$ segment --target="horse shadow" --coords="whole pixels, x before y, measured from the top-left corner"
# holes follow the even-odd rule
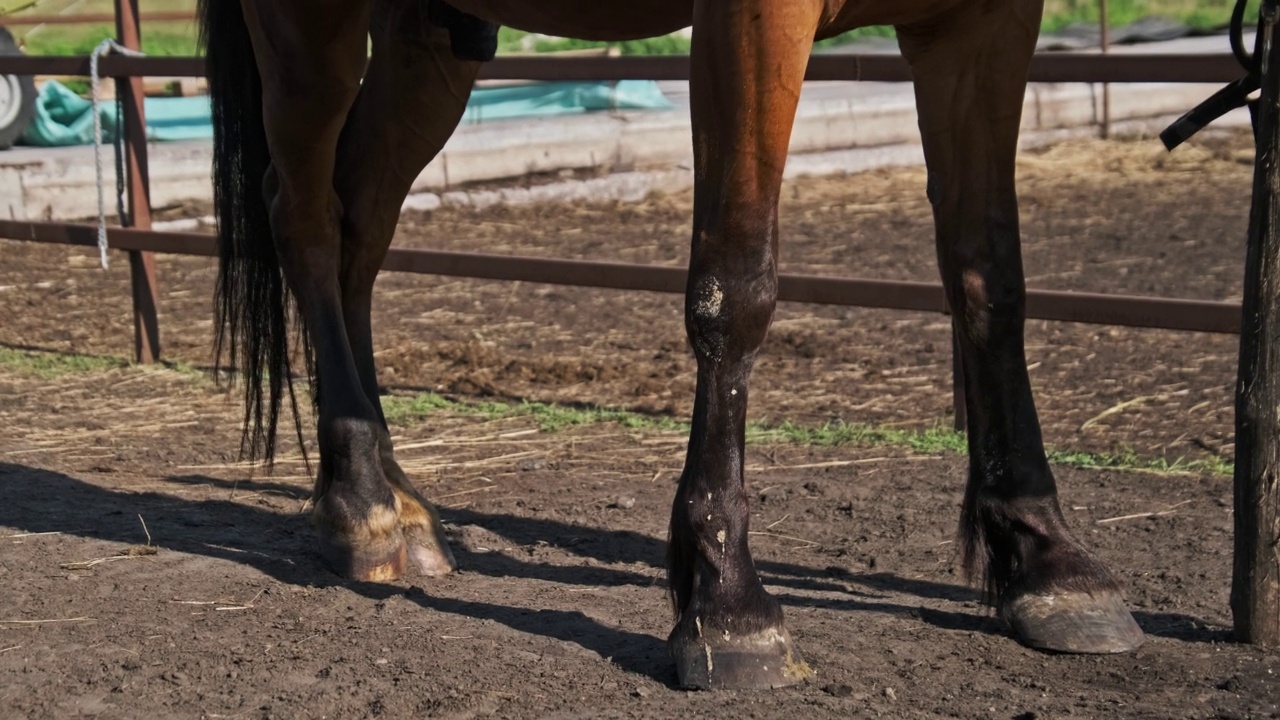
[[[226,560],[251,567],[284,584],[319,587],[341,586],[377,602],[401,594],[425,609],[498,622],[517,631],[575,644],[629,671],[672,687],[676,679],[661,638],[606,625],[575,610],[545,610],[432,596],[420,587],[346,581],[322,569],[306,516],[224,499],[191,499],[154,491],[111,490],[54,471],[0,462],[0,524],[26,532],[54,532],[133,545],[149,540],[166,550]],[[775,594],[785,606],[877,613],[912,618],[945,630],[1008,635],[1002,624],[989,614],[943,611],[889,601],[890,594],[951,601],[971,600],[978,596],[968,588],[900,577],[889,573],[857,574],[838,568],[814,568],[770,561],[757,564],[767,584],[784,590]],[[661,569],[666,545],[662,540],[628,530],[610,530],[543,519],[463,509],[441,511],[447,524],[481,526],[519,545],[551,544],[571,554],[608,565],[637,564]],[[496,552],[477,552],[453,545],[464,572],[582,586],[654,586],[662,575],[613,567],[555,565]],[[1222,642],[1225,632],[1189,616],[1142,612],[1134,614],[1147,634],[1192,642]],[[307,495],[295,485],[251,480],[235,482],[216,478],[186,475],[167,478],[173,485],[203,485],[247,492],[272,493],[301,500]],[[838,598],[798,595],[797,591],[839,591]]]

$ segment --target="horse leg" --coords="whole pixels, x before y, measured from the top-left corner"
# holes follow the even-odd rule
[[[380,419],[361,388],[345,326],[340,281],[342,207],[333,185],[337,141],[365,72],[369,3],[326,2],[319,8],[313,0],[246,2],[245,19],[258,61],[263,90],[263,121],[272,162],[264,186],[272,233],[280,265],[314,348],[318,409],[319,473],[315,487],[313,521],[319,530],[322,559],[339,574],[355,579],[376,581],[399,578],[406,568],[406,546],[398,521],[400,503],[386,481],[379,460]]]
[[[416,490],[396,461],[380,404],[373,349],[370,313],[374,282],[393,237],[402,202],[415,178],[446,143],[464,112],[480,63],[457,60],[451,50],[449,31],[428,23],[426,4],[417,0],[376,0],[372,20],[373,55],[361,89],[339,141],[334,185],[343,205],[341,285],[343,315],[360,387],[381,421],[376,429],[381,467],[399,503],[399,525],[406,540],[410,564],[425,575],[449,573],[456,566],[434,507]]]
[[[1025,294],[1014,178],[1016,147],[1028,69],[1040,22],[1043,0],[1000,0],[965,4],[951,16],[924,26],[898,28],[901,48],[912,68],[928,170],[928,195],[934,209],[940,269],[954,318],[963,371],[969,428],[970,471],[960,523],[967,571],[984,576],[989,597],[1023,643],[1034,647],[1068,652],[1109,653],[1137,648],[1143,636],[1122,601],[1116,580],[1069,530],[1059,507],[1054,479],[1046,458],[1026,367],[1024,347]]]
[[[668,556],[670,588],[678,621],[668,640],[682,687],[741,688],[782,686],[812,674],[794,651],[778,602],[765,591],[748,549],[749,504],[743,484],[744,440],[748,382],[755,356],[765,337],[777,299],[777,204],[790,133],[813,37],[822,7],[820,2],[785,0],[698,1],[695,9],[691,87],[695,166],[694,230],[685,306],[686,329],[697,358],[696,398],[686,462],[673,505]]]

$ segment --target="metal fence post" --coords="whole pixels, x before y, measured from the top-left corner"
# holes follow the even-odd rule
[[[1111,129],[1111,120],[1110,116],[1111,104],[1110,84],[1104,82],[1102,88],[1101,127],[1101,137],[1109,140]],[[1100,48],[1103,55],[1108,54],[1110,42],[1109,33],[1109,23],[1108,0],[1100,0]]]
[[[120,218],[123,225],[146,230],[151,226],[150,196],[143,84],[141,77],[115,77],[117,96],[122,100],[123,116],[118,123],[118,132],[124,133],[127,206],[127,217]],[[157,314],[158,296],[154,253],[131,251],[129,255],[134,316],[135,361],[149,364],[160,359],[161,351]],[[115,0],[117,40],[127,49],[141,50],[139,0]]]

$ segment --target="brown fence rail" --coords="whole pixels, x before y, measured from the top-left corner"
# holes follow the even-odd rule
[[[1230,53],[1199,55],[1149,54],[1100,55],[1096,54],[1055,53],[1036,56],[1031,67],[1032,82],[1137,83],[1226,83],[1237,79],[1244,73]],[[497,58],[481,67],[480,79],[554,81],[689,80],[689,57],[685,56],[563,57],[514,56]],[[910,70],[903,57],[892,55],[829,55],[812,56],[806,74],[807,81],[863,81],[910,82]],[[138,57],[108,56],[99,60],[100,73],[112,77],[147,76],[182,77],[204,77],[204,59],[196,57]],[[0,56],[0,74],[35,75],[89,75],[89,57],[80,56],[13,56]]]
[[[38,25],[114,23],[116,19],[115,13],[82,13],[80,14],[17,14],[0,16],[0,25],[21,27]],[[147,22],[170,22],[195,21],[195,16],[190,12],[174,11],[141,14],[141,20]]]
[[[678,267],[392,248],[381,269],[388,271],[483,279],[532,282],[622,290],[683,293],[686,286],[686,270]],[[1241,317],[1238,303],[1072,292],[1028,290],[1027,313],[1028,318],[1202,332],[1239,333]],[[875,308],[946,312],[942,286],[933,283],[826,277],[792,274],[779,275],[779,301]],[[117,250],[203,256],[216,256],[215,238],[207,234],[149,231],[127,228],[111,228],[108,232],[110,245]],[[0,220],[0,237],[44,243],[96,246],[97,227],[89,224]]]

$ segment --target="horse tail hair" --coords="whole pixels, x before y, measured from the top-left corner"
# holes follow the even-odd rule
[[[295,420],[295,427],[301,442],[301,420],[294,391],[290,339],[292,304],[273,241],[264,184],[271,160],[263,120],[262,84],[240,0],[199,0],[200,40],[205,49],[214,133],[213,156],[213,196],[218,229],[218,275],[215,292],[215,374],[226,367],[242,376],[244,411],[240,455],[272,464],[276,448],[276,433],[281,407],[287,393]],[[305,334],[300,332],[306,364],[310,369],[312,354]]]

